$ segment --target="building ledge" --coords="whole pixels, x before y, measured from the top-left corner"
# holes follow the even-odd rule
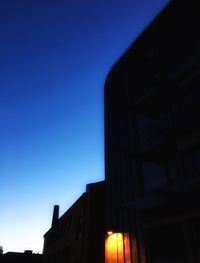
[[[129,203],[125,205],[125,208],[128,209],[138,211],[143,211],[150,210],[167,206],[171,204],[180,204],[186,200],[189,202],[193,201],[198,200],[200,199],[200,177],[198,177],[186,182],[178,183],[169,186],[161,189],[159,189],[146,196],[142,198]]]

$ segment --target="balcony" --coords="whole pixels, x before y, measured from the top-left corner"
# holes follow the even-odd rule
[[[140,199],[134,201],[126,205],[125,208],[126,208],[137,211],[145,211],[153,209],[162,208],[163,208],[169,205],[175,205],[180,206],[178,205],[185,202],[183,201],[187,201],[189,203],[194,204],[198,202],[200,197],[199,186],[200,188],[200,178],[196,176],[196,178],[179,183],[173,184],[158,190]]]

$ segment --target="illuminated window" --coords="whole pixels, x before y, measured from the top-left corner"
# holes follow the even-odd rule
[[[115,233],[114,233],[111,231],[109,231],[105,241],[105,255],[106,263],[131,263],[130,248],[130,243],[129,234]]]

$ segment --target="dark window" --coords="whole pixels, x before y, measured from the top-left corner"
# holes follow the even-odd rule
[[[178,174],[177,169],[177,163],[175,159],[170,159],[172,160],[167,160],[166,163],[168,172],[168,176],[170,180],[170,181],[174,181],[177,177]]]
[[[199,176],[200,172],[200,149],[196,149],[194,152],[194,158],[195,168],[198,173]]]
[[[144,116],[138,116],[138,131],[141,145],[142,144],[148,142],[148,140],[151,140],[155,135],[155,131],[150,128],[150,126],[153,126],[154,121],[151,119]]]
[[[149,192],[156,189],[161,187],[167,184],[168,180],[167,179],[165,166],[163,162],[159,163],[148,162],[144,162],[143,165],[143,174],[144,190],[145,192]]]
[[[148,143],[148,142],[158,138],[163,138],[167,136],[168,136],[169,132],[168,113],[160,112],[162,113],[156,114],[158,115],[150,116],[138,115],[137,120],[137,124],[140,141],[141,144]]]
[[[67,226],[67,231],[69,231],[70,232],[72,228],[72,222],[71,217],[68,221]]]
[[[64,222],[60,227],[60,234],[61,236],[65,235],[66,231],[66,226]]]
[[[182,158],[183,162],[183,164],[184,172],[186,176],[190,176],[194,174],[195,170],[193,157],[191,153],[189,152],[185,152],[187,153],[184,153]]]
[[[185,96],[178,101],[176,101],[176,105],[174,105],[173,117],[173,121],[174,127],[179,129],[183,131],[183,129],[194,128],[199,122],[199,104],[200,92],[193,91],[190,95]]]
[[[83,219],[81,216],[78,218],[77,233],[77,239],[80,241],[82,238],[82,229],[81,231],[82,227]]]
[[[199,175],[200,173],[200,149],[192,149],[190,150],[189,150],[182,152],[182,162],[184,175],[187,177]]]
[[[79,225],[82,225],[83,221],[83,219],[81,215],[79,218]]]

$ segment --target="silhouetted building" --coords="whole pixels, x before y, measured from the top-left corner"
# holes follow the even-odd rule
[[[41,254],[35,254],[30,250],[25,250],[24,253],[18,252],[8,252],[4,254],[0,255],[0,263],[43,263],[43,255]]]
[[[88,184],[86,190],[76,202],[59,218],[59,207],[55,205],[53,215],[52,226],[44,236],[44,247],[43,251],[45,260],[45,263],[83,263],[100,263],[104,262],[104,244],[105,222],[105,187],[104,182],[98,182],[96,183]]]
[[[113,67],[108,76],[105,85],[105,152],[107,196],[107,226],[108,236],[106,240],[106,263],[147,263],[164,263],[169,262],[178,263],[200,262],[200,10],[197,1],[176,0],[171,2],[137,39],[134,43]]]

